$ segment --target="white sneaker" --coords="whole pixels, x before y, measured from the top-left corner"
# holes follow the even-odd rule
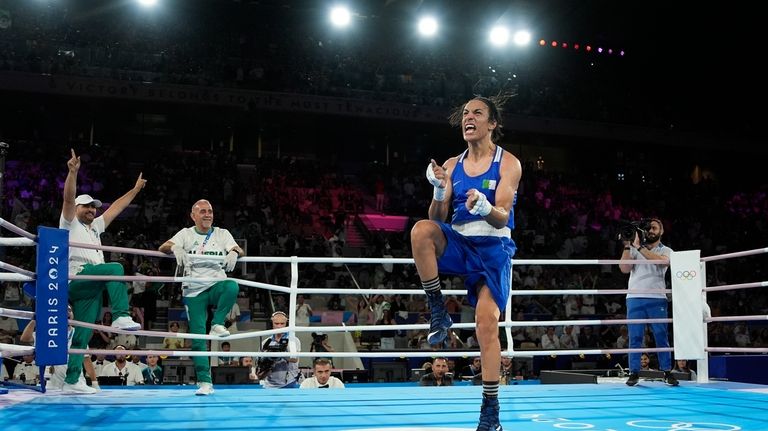
[[[86,385],[84,381],[78,381],[77,383],[71,384],[65,383],[62,388],[62,392],[66,394],[79,394],[83,395],[88,394],[93,394],[98,392],[98,390],[93,388]]]
[[[198,390],[195,393],[195,395],[202,396],[211,395],[214,393],[214,389],[211,383],[205,382],[201,382],[200,381]]]
[[[132,320],[131,317],[126,316],[122,316],[115,319],[111,325],[111,327],[119,329],[128,330],[137,330],[142,329],[140,325]]]
[[[224,326],[219,324],[214,324],[216,325],[212,325],[209,335],[214,336],[225,337],[230,335],[230,332]]]
[[[92,381],[91,384],[91,388],[95,390],[96,392],[100,392],[101,391],[99,383],[96,381]]]

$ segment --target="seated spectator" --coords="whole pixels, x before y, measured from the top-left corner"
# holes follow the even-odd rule
[[[127,361],[125,355],[119,354],[121,355],[116,355],[115,362],[102,368],[101,376],[118,376],[124,381],[126,386],[140,385],[144,384],[144,378],[141,369],[133,363]],[[125,346],[117,345],[114,350],[125,350]]]
[[[694,370],[690,369],[688,365],[688,361],[684,359],[677,360],[673,371],[684,373],[690,373],[690,380],[696,380],[697,376],[696,372]]]
[[[432,372],[424,375],[420,380],[420,386],[453,386],[453,380],[451,376],[447,375],[448,367],[447,359],[442,357],[434,359],[432,363]]]
[[[615,347],[620,349],[627,348],[628,344],[628,329],[626,325],[622,325],[620,328],[620,334],[615,343]]]
[[[142,372],[147,368],[148,368],[148,365],[143,362],[141,362],[141,356],[137,355],[132,355],[131,358],[131,363],[137,366]]]
[[[546,334],[542,335],[541,341],[541,345],[542,349],[547,350],[553,350],[560,349],[561,347],[559,338],[555,334],[555,328],[552,326],[548,326]]]
[[[522,380],[523,376],[519,374],[515,368],[515,364],[512,358],[508,356],[501,356],[500,378],[499,385],[507,385],[512,384],[513,381],[518,380]]]
[[[468,337],[466,342],[465,344],[468,349],[475,349],[479,348],[479,343],[476,336],[476,333],[474,333]]]
[[[252,356],[242,357],[235,365],[238,365],[249,368],[249,378],[253,383],[258,381],[257,373],[257,369],[256,365]]]
[[[117,334],[113,333],[105,332],[94,328],[92,336],[88,344],[90,348],[99,349],[113,348],[116,343],[112,344]],[[95,322],[96,325],[103,325],[101,320]]]
[[[461,370],[460,377],[463,379],[471,379],[481,374],[482,369],[481,364],[481,357],[476,357],[472,359],[472,362]]]
[[[238,366],[240,363],[240,359],[232,356],[218,356],[215,360],[219,366]],[[231,344],[227,341],[223,341],[220,346],[222,352],[227,352],[231,351]]]
[[[158,365],[158,359],[159,359],[157,355],[147,355],[146,360],[148,365],[142,371],[143,376],[145,384],[150,385],[159,385],[163,383],[163,371],[162,367]]]
[[[163,342],[164,348],[174,350],[183,349],[187,347],[189,343],[185,342],[185,339],[180,338],[166,337]],[[180,332],[180,327],[179,322],[175,321],[171,321],[169,325],[169,331],[175,333]]]
[[[648,354],[646,353],[642,353],[640,359],[640,369],[644,371],[648,371],[653,370],[650,365],[650,358]]]
[[[111,343],[110,348],[114,348],[115,346],[120,345],[125,346],[126,350],[135,350],[138,344],[138,339],[136,335],[130,334],[117,334],[114,338]]]
[[[578,342],[578,337],[573,332],[573,326],[565,325],[563,334],[560,337],[560,346],[564,349],[575,349],[579,347]]]
[[[449,338],[447,341],[447,346],[449,349],[462,350],[466,348],[466,346],[454,331],[449,331]]]
[[[19,332],[17,323],[15,318],[10,318],[6,316],[0,316],[0,335],[6,335],[12,338],[16,336]]]

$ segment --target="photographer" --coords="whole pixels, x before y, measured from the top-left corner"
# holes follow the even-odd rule
[[[672,249],[664,245],[660,241],[664,231],[662,222],[656,217],[631,224],[622,230],[620,237],[624,245],[621,260],[662,260],[667,263],[661,265],[641,264],[619,264],[620,269],[624,274],[629,273],[627,301],[627,319],[655,319],[668,318],[665,276],[669,263],[669,259]],[[660,370],[664,370],[664,382],[675,387],[679,383],[670,373],[672,366],[670,352],[658,352]],[[652,323],[651,327],[657,348],[669,347],[667,323]],[[642,348],[645,324],[629,324],[629,348]],[[638,384],[640,365],[640,353],[629,353],[630,376],[625,384],[632,386]],[[659,291],[648,293],[633,293],[633,291]]]
[[[313,341],[310,348],[310,352],[334,352],[335,350],[328,341],[328,335],[321,332],[314,332],[310,335],[312,335]],[[333,366],[333,362],[329,359],[331,362],[331,366]]]
[[[301,374],[298,367],[299,358],[275,357],[263,357],[258,360],[257,375],[261,382],[263,387],[268,388],[297,388],[300,382]],[[262,347],[262,351],[267,352],[301,352],[300,340],[294,336],[289,337],[286,333],[279,333],[273,335],[264,341]],[[273,328],[278,328],[287,326],[288,322],[288,318],[286,314],[280,310],[272,314],[271,319]]]

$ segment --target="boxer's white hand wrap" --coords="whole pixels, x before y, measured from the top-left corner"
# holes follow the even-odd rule
[[[446,189],[445,187],[441,187],[442,181],[439,179],[437,179],[432,168],[432,164],[429,164],[426,171],[426,177],[430,184],[434,185],[433,199],[437,201],[442,201],[445,199]]]
[[[478,198],[473,207],[469,210],[470,214],[476,215],[487,216],[491,212],[493,207],[490,203],[485,195],[479,191],[475,190],[473,195]]]

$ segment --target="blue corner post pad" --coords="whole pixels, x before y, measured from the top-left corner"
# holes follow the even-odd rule
[[[69,275],[68,270],[69,248],[69,231],[47,227],[39,227],[38,231],[36,293],[36,304],[35,308],[36,326],[36,364],[43,366],[67,364],[68,342],[67,335],[68,331],[67,308]]]

